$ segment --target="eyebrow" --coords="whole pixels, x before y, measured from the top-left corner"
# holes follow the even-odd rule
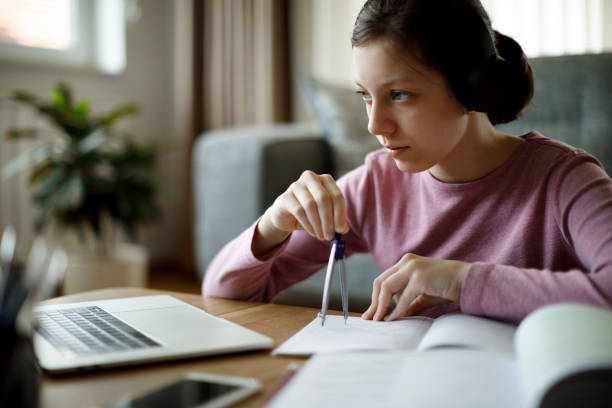
[[[399,77],[395,78],[392,78],[380,84],[379,83],[379,87],[386,87],[394,84],[401,83],[416,83],[417,81],[411,78],[407,77]],[[354,81],[357,86],[363,89],[365,89],[365,87],[361,85],[358,81]]]

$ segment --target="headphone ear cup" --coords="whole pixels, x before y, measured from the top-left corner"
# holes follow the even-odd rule
[[[510,65],[503,59],[498,56],[493,56],[471,71],[467,79],[467,85],[466,106],[469,111],[489,112],[501,105],[503,103],[507,93],[507,85],[505,79],[509,77]]]

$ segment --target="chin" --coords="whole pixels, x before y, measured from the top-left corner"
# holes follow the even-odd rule
[[[400,160],[394,159],[396,166],[401,172],[412,173],[418,173],[429,169],[431,166],[428,167],[421,164],[418,164]]]

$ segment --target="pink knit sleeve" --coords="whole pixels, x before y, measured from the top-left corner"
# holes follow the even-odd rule
[[[511,266],[482,263],[474,263],[470,269],[462,290],[460,304],[462,311],[472,314],[483,315],[518,322],[533,310],[550,303],[565,301],[574,301],[612,308],[612,181],[602,168],[593,162],[577,156],[573,161],[557,170],[550,182],[547,206],[555,213],[557,223],[566,244],[583,266],[582,270],[553,271],[549,270],[524,269]]]
[[[261,283],[267,281],[270,265],[287,244],[288,240],[261,258],[256,258],[250,249],[257,222],[250,227],[230,242],[216,255],[208,266],[202,284],[202,292],[204,296],[212,296],[257,301],[265,300],[266,296],[261,287]]]
[[[302,231],[294,231],[285,242],[262,257],[257,257],[252,253],[251,246],[257,222],[227,244],[216,256],[207,267],[202,286],[203,295],[254,301],[271,301],[283,290],[311,276],[327,264],[329,253],[329,242],[321,242]],[[362,185],[365,175],[365,169],[356,169],[337,182],[347,201],[348,221],[351,231],[343,237],[347,243],[347,257],[354,252],[364,252],[362,239],[358,234],[357,219],[361,215],[359,201],[355,199],[362,191],[354,185]]]

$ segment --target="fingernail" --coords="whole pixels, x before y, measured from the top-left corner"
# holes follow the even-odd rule
[[[384,319],[384,321],[385,321],[387,322],[392,320],[391,317],[392,319],[392,315],[388,315],[390,316],[386,316]]]

